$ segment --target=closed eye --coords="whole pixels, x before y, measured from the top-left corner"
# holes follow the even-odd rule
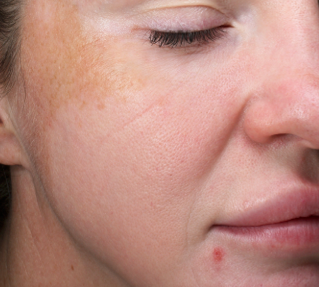
[[[185,47],[190,46],[207,44],[215,41],[221,38],[225,35],[226,30],[227,26],[221,26],[206,30],[185,32],[183,31],[172,32],[156,31],[152,31],[149,37],[150,43],[153,45],[157,45],[160,47],[168,47],[172,48],[179,47]]]

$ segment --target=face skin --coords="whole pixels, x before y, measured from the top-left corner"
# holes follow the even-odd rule
[[[319,257],[318,220],[288,226],[288,220],[319,214],[319,175],[318,171],[319,125],[319,8],[316,0],[265,1],[259,0],[143,0],[26,0],[23,10],[21,57],[21,77],[11,96],[1,102],[8,115],[5,121],[17,140],[19,148],[13,149],[18,162],[12,170],[13,184],[13,204],[9,226],[4,240],[5,286],[128,286],[132,287],[319,286]],[[180,47],[160,47],[149,42],[150,31],[190,31],[205,30],[221,26],[226,27],[222,37],[214,41]],[[272,225],[284,221],[282,229]],[[256,230],[251,227],[260,225],[265,227]]]

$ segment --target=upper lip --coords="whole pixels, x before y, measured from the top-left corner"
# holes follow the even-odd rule
[[[256,203],[249,204],[244,208],[236,212],[227,220],[220,225],[244,227],[262,226],[282,223],[296,219],[317,216],[319,216],[319,187],[304,187],[302,188],[297,188],[291,189],[282,193],[277,193],[274,198]]]

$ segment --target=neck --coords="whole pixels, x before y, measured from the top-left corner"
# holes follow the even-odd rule
[[[33,181],[29,173],[20,168],[16,168],[12,173],[12,204],[10,216],[4,231],[0,248],[0,287],[49,286],[115,286],[119,286],[118,284],[109,280],[109,276],[97,261],[93,259],[77,245],[60,223],[53,213],[45,198],[35,192]]]

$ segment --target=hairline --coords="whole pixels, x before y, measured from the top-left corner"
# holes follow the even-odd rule
[[[11,90],[14,86],[20,69],[19,61],[20,47],[21,14],[22,6],[22,0],[0,0],[0,77],[1,97],[6,96]]]

